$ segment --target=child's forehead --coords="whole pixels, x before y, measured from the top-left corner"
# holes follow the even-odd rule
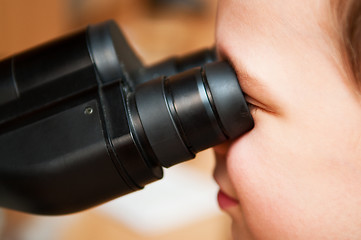
[[[221,0],[220,5],[227,6],[232,6],[233,16],[238,20],[251,25],[262,25],[260,24],[273,25],[282,24],[287,26],[294,25],[293,28],[299,28],[303,25],[296,25],[299,23],[307,24],[308,23],[321,23],[323,19],[329,19],[332,11],[330,11],[331,3],[330,5],[331,0],[275,0],[271,1],[261,0],[245,0],[239,1]]]
[[[330,14],[329,7],[329,0],[306,0],[302,1],[288,0],[276,0],[272,1],[258,0],[247,0],[237,1],[221,0],[219,11],[219,32],[225,33],[222,28],[232,28],[232,34],[228,34],[230,38],[237,37],[241,42],[254,41],[269,45],[275,44],[298,45],[308,45],[311,47],[319,47],[323,48],[325,44],[333,44],[334,39],[330,41],[331,37],[328,29],[332,29],[330,18],[327,14]]]

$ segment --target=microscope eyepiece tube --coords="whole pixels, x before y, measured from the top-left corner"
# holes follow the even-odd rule
[[[170,77],[161,77],[145,83],[139,86],[130,100],[134,101],[145,133],[154,152],[160,164],[165,167],[169,167],[180,162],[193,158],[196,153],[223,142],[228,139],[239,136],[253,126],[253,122],[235,74],[229,65],[225,62],[209,63],[202,68],[198,67]]]

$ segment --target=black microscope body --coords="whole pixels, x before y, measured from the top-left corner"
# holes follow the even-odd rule
[[[148,183],[163,178],[162,169],[192,158],[198,152],[239,136],[253,127],[253,122],[236,77],[231,67],[226,62],[214,62],[216,58],[213,50],[206,50],[181,58],[173,58],[146,68],[133,51],[117,26],[112,20],[88,28],[63,38],[0,61],[0,206],[26,212],[50,215],[70,213],[86,209],[142,188]]]

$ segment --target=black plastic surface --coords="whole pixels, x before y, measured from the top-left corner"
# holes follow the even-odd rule
[[[203,82],[202,69],[200,68],[195,68],[178,74],[167,79],[167,88],[171,100],[169,105],[174,105],[174,112],[173,117],[178,120],[180,124],[179,128],[183,130],[184,139],[188,144],[189,149],[195,154],[203,150],[220,143],[226,140],[226,138],[219,127],[210,102],[207,96],[206,89]]]
[[[1,113],[0,120],[0,124],[6,125],[1,125],[0,132],[7,131],[9,124],[16,128],[18,123],[20,127],[23,123],[17,122],[22,119],[26,122],[31,121],[36,121],[38,116],[35,112],[42,111],[40,118],[44,117],[44,115],[51,115],[55,109],[50,109],[46,112],[41,109],[49,108],[73,96],[78,96],[84,94],[97,88],[97,82],[93,64],[89,56],[85,31],[81,31],[66,37],[40,46],[23,53],[11,57],[13,63],[8,65],[7,60],[0,62],[0,68],[11,67],[8,71],[12,73],[12,77],[17,88],[17,97],[0,106]],[[13,91],[12,85],[8,88],[2,85],[0,91]],[[70,104],[75,105],[78,103],[74,102]],[[25,116],[30,119],[24,120]]]
[[[165,96],[163,84],[164,78],[159,78],[140,85],[136,90],[135,99],[140,119],[146,135],[159,162],[162,166],[169,167],[179,162],[191,159],[195,156],[187,149],[177,128],[169,112]]]
[[[205,77],[210,93],[210,99],[214,104],[216,113],[217,113],[220,120],[220,124],[224,130],[227,137],[231,139],[238,137],[242,133],[246,132],[253,128],[254,124],[253,119],[249,111],[248,106],[243,94],[235,73],[231,66],[225,62],[219,62],[215,63],[211,63],[204,66]]]
[[[80,105],[37,122],[23,127],[9,133],[0,136],[0,151],[2,155],[0,163],[0,190],[1,194],[0,201],[2,206],[28,212],[44,214],[62,214],[82,210],[109,200],[133,190],[125,182],[118,173],[108,153],[107,145],[104,138],[100,115],[96,101],[92,101]],[[90,114],[86,109],[92,109]]]
[[[143,67],[135,52],[131,49],[124,36],[115,22],[111,20],[98,24],[89,26],[88,29],[89,50],[93,61],[102,82],[106,83],[121,79],[125,80],[134,78]],[[133,85],[133,81],[128,81],[128,84]]]
[[[205,49],[195,52],[191,53],[187,55],[179,57],[172,57],[170,58],[152,65],[146,68],[139,70],[139,74],[134,81],[135,81],[137,85],[155,78],[163,76],[170,76],[187,70],[193,68],[198,67],[205,64],[213,62],[217,60],[215,49]]]
[[[14,59],[10,58],[9,59],[3,60],[2,64],[0,64],[0,80],[1,78],[0,85],[0,106],[10,101],[15,100],[18,96],[18,91],[17,86],[12,74],[12,68],[13,60]]]

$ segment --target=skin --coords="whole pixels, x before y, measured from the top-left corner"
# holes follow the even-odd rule
[[[328,0],[276,0],[272,1],[260,0],[220,0],[217,24],[217,46],[220,56],[229,61],[234,67],[241,85],[251,105],[251,110],[255,123],[254,129],[238,139],[215,148],[216,159],[215,178],[223,192],[235,199],[237,203],[225,210],[233,219],[232,230],[235,239],[361,239],[361,100],[354,81],[348,77],[346,68],[342,64],[341,54],[329,30],[332,29],[328,8]]]

